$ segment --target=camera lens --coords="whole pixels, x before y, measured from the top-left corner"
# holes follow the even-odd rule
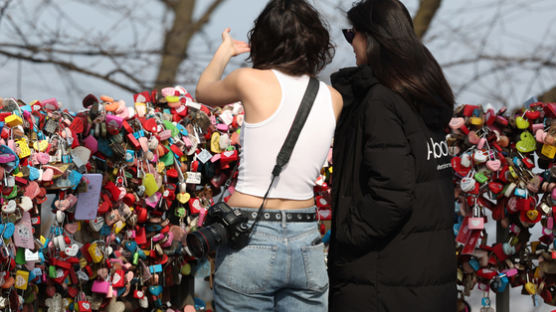
[[[226,244],[228,240],[228,234],[225,228],[222,224],[218,223],[214,223],[214,224],[200,228],[200,229],[194,232],[189,233],[186,238],[187,246],[193,256],[197,258],[202,258],[207,256],[211,252],[215,250],[218,246],[222,244]]]

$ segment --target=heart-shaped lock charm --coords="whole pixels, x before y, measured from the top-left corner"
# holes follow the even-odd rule
[[[454,130],[456,130],[462,127],[465,123],[465,122],[464,118],[458,117],[454,117],[450,120],[449,125],[449,127]]]
[[[32,181],[25,187],[24,196],[28,197],[32,200],[39,194],[40,190],[38,183]]]
[[[124,245],[127,250],[133,253],[136,251],[137,247],[137,243],[134,241],[127,241]]]
[[[499,170],[501,166],[501,161],[497,159],[495,160],[490,160],[486,162],[486,166],[489,170],[494,172]]]
[[[73,222],[75,223],[68,223],[64,225],[64,228],[68,233],[73,235],[74,234],[78,231],[79,227],[79,223],[77,222]]]
[[[15,200],[10,200],[3,206],[2,207],[2,211],[5,213],[9,214],[14,213],[17,207]]]
[[[47,149],[49,144],[48,140],[41,140],[33,142],[33,148],[38,152],[43,152]]]
[[[105,224],[104,219],[102,216],[98,216],[93,220],[89,221],[89,225],[95,232],[99,232],[100,230],[103,226]]]
[[[190,194],[186,192],[187,193],[178,193],[176,196],[177,200],[181,203],[183,204],[187,203],[190,199],[191,198]]]
[[[536,141],[540,143],[544,143],[545,141],[546,135],[547,137],[547,132],[546,132],[541,129],[535,132],[535,137]]]
[[[198,214],[200,211],[202,207],[200,200],[197,198],[193,198],[193,199],[189,201],[190,210],[191,214]]]
[[[162,286],[158,285],[154,286],[149,286],[149,291],[153,296],[157,297],[161,294],[163,289]]]
[[[520,152],[524,153],[528,153],[534,151],[536,148],[536,143],[535,139],[530,132],[526,131],[523,131],[520,136],[520,141],[516,142],[516,147]]]
[[[82,146],[77,146],[71,150],[71,153],[72,159],[75,164],[78,168],[87,164],[89,161],[91,154],[91,150],[86,147]]]
[[[469,142],[474,145],[478,144],[480,140],[480,138],[475,131],[470,131],[467,136]]]
[[[461,166],[468,168],[471,167],[472,163],[471,155],[468,153],[463,153],[461,156]]]
[[[33,208],[33,203],[31,199],[27,196],[22,196],[20,200],[19,206],[25,213]]]
[[[39,179],[46,182],[52,181],[52,180],[54,173],[52,169],[50,168],[46,168],[48,169],[43,170],[41,175]]]
[[[487,157],[486,153],[481,150],[475,150],[473,154],[473,158],[475,162],[479,163],[483,163],[487,161],[488,157]]]
[[[527,210],[526,214],[528,219],[532,222],[536,222],[535,221],[539,215],[538,211],[533,209],[531,210]]]
[[[461,179],[460,183],[460,187],[462,191],[467,192],[474,190],[476,182],[473,178],[465,177]]]
[[[71,246],[67,246],[64,251],[65,254],[71,257],[75,257],[79,251],[79,246],[76,244],[72,244]]]
[[[515,120],[517,128],[523,130],[528,128],[530,124],[529,121],[520,116],[517,116]]]
[[[144,296],[144,295],[143,291],[139,290],[134,290],[133,295],[134,298],[138,299],[142,299]]]
[[[50,161],[50,155],[46,153],[40,152],[35,154],[34,155],[36,163],[43,165],[45,165],[49,163]]]

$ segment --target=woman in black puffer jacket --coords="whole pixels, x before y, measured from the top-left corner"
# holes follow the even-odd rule
[[[330,311],[350,312],[355,311],[406,311],[451,312],[456,310],[456,262],[454,238],[452,229],[454,212],[452,173],[444,131],[453,113],[454,97],[438,63],[414,34],[411,18],[405,7],[398,0],[366,0],[356,4],[347,14],[354,29],[344,31],[346,38],[353,46],[358,67],[344,69],[332,75],[332,84],[344,97],[344,107],[336,128],[333,157],[334,173],[332,184],[333,208],[332,233],[329,256],[330,293],[329,298]]]

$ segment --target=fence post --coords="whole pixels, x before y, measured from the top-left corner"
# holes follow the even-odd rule
[[[509,306],[510,296],[509,292],[510,286],[509,284],[503,293],[496,293],[496,312],[509,312],[510,310]],[[507,239],[507,231],[501,225],[498,220],[496,227],[496,237],[497,243],[504,243]]]

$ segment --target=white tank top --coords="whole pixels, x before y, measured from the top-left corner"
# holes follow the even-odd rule
[[[261,122],[253,124],[244,122],[241,129],[240,141],[241,147],[239,173],[236,186],[236,190],[242,193],[259,197],[263,197],[270,183],[272,175],[272,170],[276,163],[277,155],[285,139],[296,114],[309,81],[309,76],[290,76],[276,70],[272,70],[279,82],[281,89],[281,101],[276,111],[267,119]],[[276,178],[267,198],[277,198],[297,200],[305,200],[313,197],[313,186],[327,157],[333,136],[336,122],[329,87],[320,81],[319,90],[305,124],[294,147],[290,160],[282,170],[280,176]]]

